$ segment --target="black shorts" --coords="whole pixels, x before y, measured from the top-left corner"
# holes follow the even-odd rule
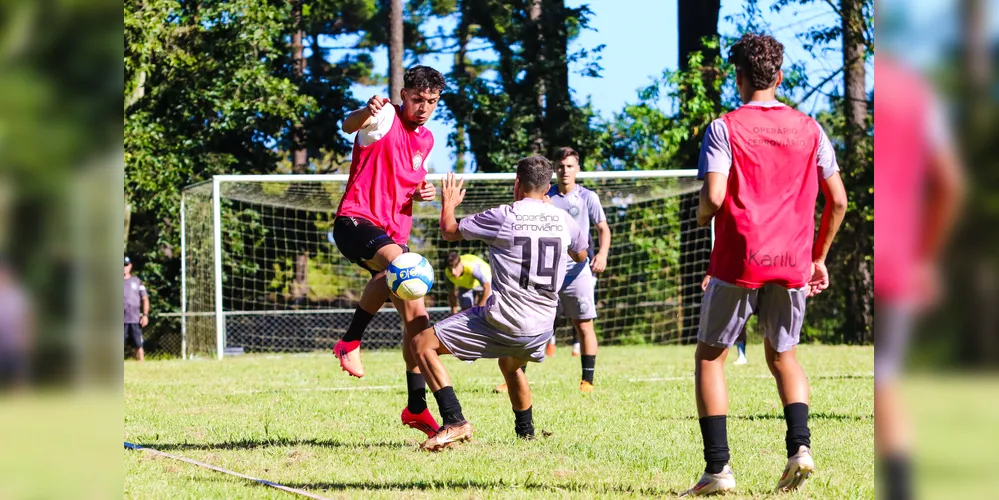
[[[141,348],[143,344],[142,332],[140,324],[136,323],[124,323],[124,340],[127,345],[130,345],[135,348]]]
[[[361,217],[337,216],[333,224],[333,236],[340,253],[346,258],[366,270],[374,276],[380,272],[370,268],[365,262],[374,258],[377,251],[383,247],[392,244],[397,244],[384,230],[368,220]],[[400,245],[405,253],[410,251],[407,245]]]

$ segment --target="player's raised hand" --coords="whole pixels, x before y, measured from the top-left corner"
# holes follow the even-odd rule
[[[817,261],[812,263],[812,275],[808,285],[809,288],[807,296],[810,297],[817,295],[829,287],[830,283],[828,272],[825,263],[822,261]]]
[[[436,188],[431,182],[424,181],[421,185],[419,189],[414,193],[413,198],[416,201],[432,201],[436,196]]]
[[[376,95],[374,95],[368,100],[367,104],[367,108],[369,112],[372,116],[376,115],[384,106],[390,104],[390,99]]]
[[[463,187],[463,179],[458,178],[452,173],[448,173],[442,182],[442,197],[443,205],[452,209],[457,206],[463,201],[466,191]]]

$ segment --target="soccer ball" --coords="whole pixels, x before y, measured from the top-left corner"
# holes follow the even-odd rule
[[[393,260],[386,270],[386,281],[391,291],[398,297],[404,300],[415,300],[424,297],[432,287],[434,282],[434,270],[428,261],[420,254],[410,252],[402,254]]]

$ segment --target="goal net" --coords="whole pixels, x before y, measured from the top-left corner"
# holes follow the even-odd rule
[[[182,350],[185,357],[223,357],[227,352],[304,351],[331,349],[347,328],[369,274],[346,260],[339,252],[330,233],[336,209],[347,179],[346,175],[267,175],[263,176],[216,176],[213,180],[186,188],[182,197]],[[698,183],[693,170],[623,172],[582,172],[576,182],[598,193],[613,235],[607,267],[597,279],[595,328],[601,344],[687,342],[695,336],[701,295],[700,282],[706,270],[711,244],[711,229],[695,227]],[[426,257],[436,269],[436,283],[425,299],[433,322],[449,315],[447,295],[451,285],[443,273],[448,252],[474,253],[488,260],[485,246],[478,242],[444,242],[439,233],[440,202],[415,203],[410,248]],[[467,195],[457,214],[459,218],[512,201],[514,174],[464,174]],[[366,348],[391,348],[401,344],[402,320],[388,301],[365,332]],[[570,323],[559,318],[555,326],[559,341],[568,341],[574,334]],[[441,174],[430,174],[427,179],[440,187]],[[592,247],[598,244],[596,228],[592,228]]]

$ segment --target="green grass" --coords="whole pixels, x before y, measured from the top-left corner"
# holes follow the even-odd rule
[[[580,363],[563,347],[556,357],[529,367],[536,429],[553,433],[532,443],[515,439],[508,397],[491,393],[501,378],[493,360],[466,364],[449,357],[445,360],[466,417],[476,426],[475,440],[437,455],[417,451],[423,435],[398,423],[405,400],[403,365],[400,351],[364,352],[366,378],[356,381],[342,372],[332,355],[251,355],[219,361],[125,362],[125,440],[334,498],[566,498],[676,496],[694,483],[703,469],[701,444],[693,397],[693,347],[637,346],[602,348],[598,357],[595,394],[578,393]],[[798,356],[810,378],[812,392],[810,428],[818,472],[794,498],[874,498],[873,419],[873,351],[872,347],[802,346]],[[730,394],[729,439],[739,494],[749,498],[769,496],[785,463],[783,411],[759,347],[750,345],[748,366],[726,366]],[[125,496],[135,498],[292,498],[286,493],[188,464],[135,451],[124,451]]]

